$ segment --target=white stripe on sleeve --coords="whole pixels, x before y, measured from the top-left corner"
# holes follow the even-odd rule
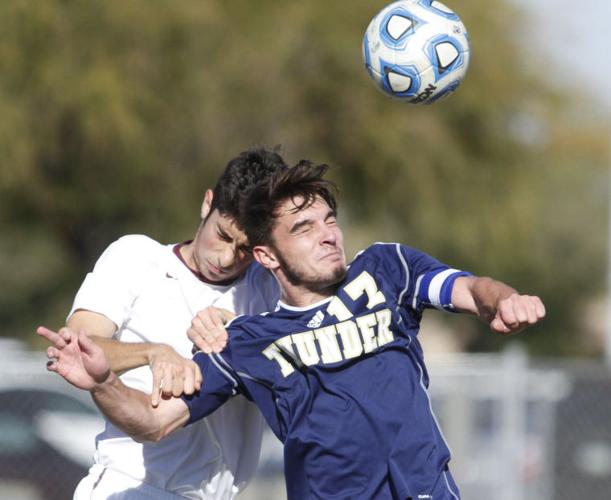
[[[428,288],[428,294],[429,303],[434,306],[438,308],[444,306],[441,304],[440,297],[441,290],[444,283],[448,277],[461,271],[454,269],[448,269],[442,272],[441,272],[434,277],[431,281]]]
[[[233,395],[237,395],[237,390],[238,384],[237,380],[231,374],[228,370],[221,365],[221,363],[227,365],[226,361],[218,354],[210,354],[209,357],[210,359],[217,368],[233,385],[233,390],[232,388]]]

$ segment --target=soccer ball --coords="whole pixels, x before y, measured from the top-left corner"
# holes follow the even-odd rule
[[[365,33],[363,41],[363,57],[368,73],[380,89],[390,96],[412,104],[424,103],[429,104],[447,96],[456,90],[467,71],[469,60],[469,41],[467,32],[458,15],[437,0],[399,0],[383,8],[371,21]]]

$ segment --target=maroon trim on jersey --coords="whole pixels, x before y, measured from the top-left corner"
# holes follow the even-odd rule
[[[187,263],[181,254],[180,249],[186,245],[190,244],[194,240],[189,240],[181,243],[176,244],[173,248],[173,252],[187,269],[197,278],[201,281],[207,283],[211,282],[201,273],[197,271],[192,269]]]
[[[194,240],[190,240],[174,245],[172,250],[184,266],[199,280],[207,284],[218,286],[225,286],[229,285],[237,279],[235,278],[228,280],[217,282],[212,281],[204,276],[202,273],[191,268],[187,263],[181,254],[180,249],[186,245],[190,244]]]

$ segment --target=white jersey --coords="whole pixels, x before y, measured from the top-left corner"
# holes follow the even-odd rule
[[[243,277],[228,286],[216,286],[201,281],[174,252],[174,245],[163,245],[145,236],[131,235],[121,238],[109,246],[96,263],[94,270],[87,275],[75,298],[71,313],[83,309],[103,314],[118,326],[117,339],[126,342],[148,342],[169,344],[181,355],[190,358],[192,345],[186,334],[195,313],[209,306],[221,307],[239,314],[255,314],[274,309],[280,293],[274,277],[257,264],[251,265]],[[198,424],[182,428],[157,443],[137,443],[109,422],[96,440],[95,465],[92,469],[98,477],[102,468],[129,476],[130,480],[142,482],[147,489],[146,496],[151,497],[150,489],[159,490],[158,498],[172,498],[176,496],[198,499],[230,499],[243,489],[255,471],[259,456],[263,421],[259,412],[253,404],[241,397],[233,400]],[[120,377],[126,385],[150,394],[152,388],[152,374],[150,368],[145,366],[127,372]],[[123,489],[116,480],[117,488],[111,498],[138,498],[143,492],[126,493],[117,496]]]

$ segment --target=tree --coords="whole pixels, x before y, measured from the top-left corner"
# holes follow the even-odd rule
[[[360,43],[366,25],[385,2],[327,2],[161,1],[101,2],[42,0],[36,3],[16,0],[0,4],[0,148],[6,161],[0,164],[0,223],[6,236],[0,243],[5,288],[0,294],[0,315],[8,335],[30,336],[35,322],[61,323],[76,287],[103,247],[122,233],[139,231],[167,241],[188,238],[196,225],[201,196],[231,156],[250,146],[282,144],[290,162],[305,157],[332,164],[341,193],[349,250],[354,251],[372,240],[398,240],[420,248],[457,266],[498,277],[546,299],[550,314],[544,325],[527,337],[534,352],[578,353],[579,307],[573,296],[590,297],[604,289],[607,136],[605,129],[578,112],[584,105],[550,88],[534,67],[527,67],[511,30],[517,14],[503,1],[464,0],[456,7],[469,30],[472,43],[472,64],[464,84],[450,100],[433,106],[409,107],[390,100],[374,89],[362,65]],[[485,340],[472,348],[495,348],[494,336],[476,337]]]

